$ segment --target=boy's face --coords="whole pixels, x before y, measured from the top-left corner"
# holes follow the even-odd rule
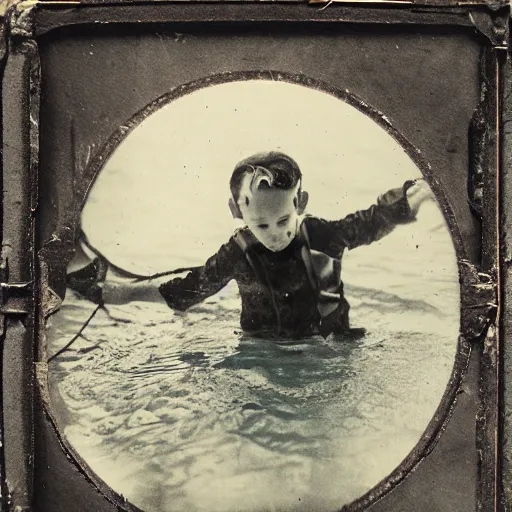
[[[299,216],[296,205],[297,188],[290,190],[284,190],[273,188],[261,188],[254,192],[247,205],[243,200],[239,205],[245,223],[257,239],[268,249],[274,252],[282,251],[290,244],[297,234]]]

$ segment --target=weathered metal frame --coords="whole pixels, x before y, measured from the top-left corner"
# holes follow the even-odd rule
[[[512,70],[510,58],[504,63],[502,109],[502,114],[500,123],[502,147],[500,158],[501,163],[500,198],[502,214],[498,220],[499,224],[501,252],[500,298],[501,302],[500,320],[501,336],[501,356],[498,362],[499,366],[498,373],[501,379],[498,389],[499,399],[498,450],[500,454],[498,475],[500,488],[500,510],[508,512],[512,509],[512,453],[510,449],[510,441],[512,437],[512,356],[511,344],[512,334],[512,240],[511,236],[512,216],[512,132],[511,128],[512,118]]]
[[[460,266],[462,293],[462,324],[459,354],[451,381],[437,415],[427,430],[425,442],[388,478],[360,499],[343,509],[347,511],[366,510],[394,489],[430,452],[446,427],[466,375],[470,352],[478,352],[480,402],[475,449],[480,453],[478,510],[499,510],[511,496],[500,491],[500,425],[497,414],[501,399],[500,363],[507,323],[496,298],[506,294],[508,273],[502,279],[498,229],[508,212],[500,187],[508,191],[503,164],[508,155],[502,132],[504,70],[508,39],[508,9],[505,2],[480,1],[465,5],[455,2],[415,2],[409,5],[390,2],[372,3],[363,7],[344,2],[321,9],[298,2],[154,2],[105,4],[101,2],[80,3],[80,8],[71,8],[76,2],[21,3],[13,8],[7,17],[2,78],[2,137],[3,203],[2,246],[3,320],[6,329],[2,339],[2,383],[3,419],[0,473],[3,499],[1,510],[38,511],[40,504],[33,503],[34,449],[34,426],[52,419],[51,409],[45,408],[47,418],[34,419],[34,406],[48,405],[44,383],[47,371],[44,345],[36,344],[45,319],[58,305],[58,299],[47,286],[48,267],[56,253],[64,261],[72,255],[72,239],[55,240],[55,244],[47,244],[36,260],[37,213],[38,189],[38,117],[40,88],[37,40],[53,29],[96,23],[126,26],[136,18],[140,24],[167,23],[214,25],[271,24],[330,26],[339,25],[433,26],[447,30],[475,30],[479,35],[482,47],[481,73],[482,99],[471,130],[470,195],[476,215],[482,217],[483,249],[479,268],[465,260]],[[68,446],[55,427],[56,438],[50,439],[47,432],[41,434],[38,446],[51,450],[63,449],[72,460],[55,471],[72,486],[79,483],[66,475],[77,471],[84,477],[79,485],[95,485],[98,503],[106,497],[102,510],[137,510],[100,481]],[[443,192],[430,180],[448,217],[459,254],[463,255],[461,236],[443,198]],[[505,229],[504,247],[509,247]],[[428,178],[428,166],[421,168]],[[482,201],[477,194],[484,190]]]

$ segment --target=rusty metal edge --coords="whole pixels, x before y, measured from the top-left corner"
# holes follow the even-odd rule
[[[297,4],[304,3],[312,5],[315,4],[342,4],[363,7],[367,6],[392,7],[401,7],[405,6],[445,8],[462,7],[483,7],[494,10],[508,5],[508,0],[145,0],[148,3],[194,2],[209,3],[249,3],[253,2],[264,3],[293,3]],[[139,3],[144,0],[38,0],[39,3],[52,5],[65,4],[97,4],[114,5]]]
[[[5,443],[4,434],[4,421],[3,408],[0,406],[0,512],[6,512],[8,501],[8,490],[5,475],[5,464],[4,447]],[[7,38],[8,24],[5,18],[2,17],[0,25],[0,83],[3,82],[4,72],[7,50]],[[6,326],[6,319],[0,315],[0,347],[3,348]],[[3,216],[0,214],[0,248],[3,244]],[[3,115],[0,118],[0,147],[3,147]],[[0,158],[0,186],[3,191],[3,159]],[[3,349],[0,352],[0,374],[3,367]],[[0,378],[0,397],[3,396],[3,382]],[[3,112],[3,98],[0,93],[0,111]],[[0,197],[0,211],[3,211],[3,193]]]
[[[344,507],[344,512],[364,510],[381,499],[396,488],[419,463],[431,452],[444,429],[452,413],[462,380],[466,371],[473,338],[465,333],[471,330],[467,325],[468,311],[466,306],[474,291],[472,287],[475,283],[476,270],[466,261],[462,246],[462,239],[455,222],[449,205],[440,187],[434,179],[430,168],[417,149],[410,144],[392,125],[382,114],[347,92],[337,90],[316,80],[309,79],[309,85],[326,91],[348,102],[368,115],[388,131],[407,152],[426,177],[434,191],[452,231],[460,262],[459,267],[460,278],[467,285],[461,290],[464,296],[461,317],[466,319],[461,326],[462,335],[459,339],[458,350],[451,378],[439,407],[421,439],[409,455],[395,471],[368,493],[351,504]],[[228,81],[244,79],[264,79],[269,77],[294,82],[296,77],[274,71],[267,72],[245,72],[217,75],[182,86],[156,100],[134,116],[112,135],[105,145],[95,156],[88,169],[83,182],[78,188],[78,202],[76,211],[72,212],[62,234],[63,239],[67,233],[72,233],[77,222],[79,214],[91,187],[106,161],[122,140],[148,115],[174,99],[204,86]],[[108,486],[92,473],[87,477],[96,483],[97,488],[104,493],[108,492],[112,496]],[[68,452],[74,452],[63,436],[59,436],[62,444],[68,448]],[[76,456],[76,463],[80,465],[80,460]],[[301,76],[301,84],[305,78]],[[118,502],[120,506],[127,505]]]
[[[452,376],[450,387],[453,388],[451,392],[447,389],[447,395],[455,397],[455,393],[458,388],[461,379],[463,375],[465,370],[465,366],[463,365],[459,367],[458,373],[454,368],[454,373]],[[381,491],[381,497],[391,490],[387,488],[386,483],[382,483],[383,491]],[[452,410],[452,404],[443,412],[446,414],[446,422]],[[442,425],[436,429],[435,438],[437,439],[442,432],[443,427]],[[85,465],[84,464],[77,455],[76,463],[78,467]],[[354,504],[351,508],[347,508],[346,510],[360,510],[359,506]],[[116,494],[113,498],[117,501],[118,497]],[[372,504],[376,500],[372,498]],[[131,510],[139,510],[137,509],[128,509]],[[438,191],[438,195],[442,192]],[[425,452],[425,456],[429,453]],[[467,345],[466,348],[470,348]],[[403,477],[400,477],[400,481]],[[361,502],[361,507],[363,504]],[[368,505],[368,503],[364,506]],[[126,506],[126,504],[123,505]]]
[[[16,5],[9,10],[3,27],[2,66],[2,185],[3,192],[2,261],[7,261],[8,253],[12,253],[15,261],[14,280],[24,276],[28,281],[33,282],[35,246],[34,195],[37,190],[39,89],[39,56],[35,41],[17,39],[18,34],[12,32],[12,18]],[[22,512],[28,512],[31,508],[33,485],[34,435],[33,424],[34,377],[33,370],[35,326],[35,289],[28,299],[29,306],[26,314],[18,315],[4,314],[2,320],[8,325],[2,341],[2,403],[9,397],[14,406],[16,416],[24,419],[14,428],[11,417],[7,420],[2,410],[2,506],[5,511],[13,509]],[[11,378],[6,366],[6,359],[16,360],[19,356],[23,363],[17,378]],[[26,186],[30,190],[20,198],[12,196],[12,188],[19,189]],[[5,124],[6,113],[20,117],[19,123]],[[6,213],[14,217],[18,232],[5,219]],[[20,83],[9,83],[8,73],[14,73]],[[13,107],[14,95],[19,95],[22,104]],[[11,450],[11,465],[6,465],[6,452]],[[21,153],[23,162],[20,168],[16,165]],[[10,341],[10,346],[5,344],[10,334],[15,338]],[[4,151],[7,147],[12,148],[9,152]]]
[[[474,24],[468,15],[470,8],[442,9],[438,7],[419,9],[415,7],[385,8],[370,8],[347,6],[340,6],[330,9],[319,9],[304,3],[247,1],[243,2],[234,2],[229,1],[207,2],[184,1],[174,2],[124,2],[113,4],[103,4],[87,3],[62,5],[37,3],[34,9],[34,32],[37,37],[50,33],[56,29],[94,23],[98,24],[139,25],[152,23],[217,24],[225,24],[249,26],[263,23],[303,25],[346,24],[382,26],[383,27],[412,25],[417,26],[441,26],[453,28],[474,30]]]
[[[501,119],[501,131],[500,138],[502,143],[501,160],[502,177],[500,192],[500,205],[502,209],[502,215],[500,219],[500,235],[501,303],[500,325],[502,336],[500,347],[501,356],[499,362],[499,369],[500,381],[498,391],[498,409],[499,413],[498,430],[498,476],[499,494],[498,511],[503,512],[512,512],[512,455],[510,449],[512,426],[512,377],[512,320],[510,316],[512,312],[512,240],[511,236],[512,230],[512,128],[512,68],[510,52],[507,59],[503,64],[503,78],[502,82],[503,92]]]

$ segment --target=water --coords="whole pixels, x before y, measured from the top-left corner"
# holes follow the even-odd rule
[[[367,327],[367,335],[359,341],[317,337],[282,346],[268,340],[246,338],[239,334],[239,301],[235,284],[181,316],[162,305],[137,302],[110,308],[111,318],[100,310],[73,346],[50,364],[50,382],[52,401],[61,431],[86,462],[113,489],[147,512],[300,511],[333,511],[365,493],[400,464],[421,437],[444,392],[453,367],[457,341],[459,297],[453,248],[444,226],[423,234],[418,244],[418,225],[400,228],[381,243],[352,251],[343,263],[347,296],[352,306],[352,324]],[[63,307],[53,318],[48,330],[50,354],[69,341],[95,307],[69,291]]]
[[[110,307],[112,318],[100,310],[71,349],[52,361],[49,374],[51,398],[60,431],[79,454],[108,485],[147,512],[332,511],[362,495],[397,467],[420,439],[444,393],[454,364],[459,324],[459,287],[454,249],[441,211],[433,200],[421,205],[417,221],[397,228],[381,242],[349,252],[343,260],[343,277],[353,325],[367,328],[367,336],[358,341],[316,338],[282,346],[266,340],[241,338],[236,284],[180,317],[164,306],[134,302],[125,307]],[[146,119],[115,151],[98,177],[82,213],[82,225],[92,243],[118,265],[138,273],[154,273],[204,262],[232,233],[232,221],[227,208],[229,176],[237,160],[274,147],[295,157],[304,173],[304,187],[310,194],[309,213],[336,220],[358,209],[369,207],[382,192],[422,175],[412,160],[389,134],[363,113],[323,92],[282,82],[257,80],[208,87],[177,100]],[[70,293],[48,328],[49,353],[53,354],[76,334],[95,307]]]

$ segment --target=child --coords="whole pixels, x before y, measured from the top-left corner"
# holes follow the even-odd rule
[[[241,327],[245,332],[268,336],[296,338],[318,333],[326,338],[330,333],[341,334],[350,332],[349,317],[349,304],[345,298],[340,274],[342,257],[345,250],[372,243],[391,232],[396,225],[413,221],[419,205],[427,196],[418,193],[419,185],[412,181],[406,182],[402,188],[392,190],[381,196],[375,205],[336,221],[330,221],[304,214],[309,195],[302,188],[302,175],[297,163],[287,155],[275,151],[252,156],[237,164],[230,181],[231,195],[229,206],[233,216],[244,221],[246,226],[238,231],[201,267],[194,268],[183,278],[174,278],[160,285],[157,289],[171,309],[183,311],[218,292],[233,279],[237,282],[242,302]],[[124,295],[119,287],[109,290],[108,286],[103,286],[103,302],[119,303],[128,300],[149,300],[134,286],[125,288]]]

